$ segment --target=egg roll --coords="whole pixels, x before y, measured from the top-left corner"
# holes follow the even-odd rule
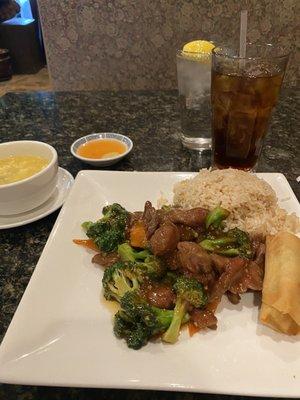
[[[296,236],[287,232],[281,232],[273,236],[266,236],[266,243],[265,273],[262,294],[262,304],[260,314],[260,321],[275,330],[290,335],[296,335],[300,333],[300,239]]]

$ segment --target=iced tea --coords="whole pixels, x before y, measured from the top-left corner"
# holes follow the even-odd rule
[[[212,125],[213,147],[213,162],[216,167],[221,168],[233,167],[248,170],[253,169],[256,164],[261,151],[264,138],[267,132],[273,108],[277,101],[284,73],[285,64],[283,68],[269,59],[265,61],[259,60],[254,64],[252,58],[249,62],[227,58],[223,64],[215,60],[212,70]]]

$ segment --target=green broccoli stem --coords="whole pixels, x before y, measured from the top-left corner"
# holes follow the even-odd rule
[[[251,242],[249,237],[247,233],[242,231],[237,228],[235,228],[223,233],[224,236],[217,238],[208,238],[203,240],[199,243],[201,247],[208,251],[214,252],[230,257],[239,256],[250,259],[253,255],[253,250],[251,246]]]
[[[218,250],[217,253],[225,256],[232,257],[239,256],[240,254],[240,250],[237,248],[229,248],[231,249]]]
[[[118,246],[118,253],[122,261],[127,261],[134,262],[138,260],[146,260],[144,259],[150,255],[150,254],[148,250],[138,251],[134,250],[128,243],[124,243]]]
[[[166,331],[171,324],[175,314],[175,308],[174,310],[162,309],[152,306],[152,311],[155,313],[157,322],[157,327],[152,329],[152,335],[158,334]],[[181,324],[181,325],[186,323],[188,322],[190,318],[189,314],[185,312],[182,319]]]
[[[211,239],[205,239],[200,242],[200,246],[206,250],[210,251],[214,251],[219,250],[224,246],[228,246],[227,245],[236,243],[236,239],[233,237],[221,237],[223,238]]]
[[[215,227],[213,228],[218,228],[221,224],[221,222],[229,216],[229,211],[219,206],[217,206],[211,211],[210,211],[206,217],[205,224],[207,229],[211,226]]]
[[[164,331],[168,328],[171,323],[174,314],[173,310],[162,309],[152,306],[152,311],[155,313],[157,321],[157,327],[153,329],[152,334],[154,335],[160,333]]]
[[[91,221],[86,221],[82,223],[81,226],[85,232],[87,232],[89,228],[93,225],[93,222]]]
[[[179,298],[178,297],[174,310],[174,314],[171,323],[166,331],[162,336],[162,340],[169,343],[175,343],[178,339],[180,331],[181,326],[186,313],[186,309],[187,303],[186,301]]]

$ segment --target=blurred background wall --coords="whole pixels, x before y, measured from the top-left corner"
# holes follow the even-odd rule
[[[176,88],[176,72],[175,57],[176,49],[181,47],[183,43],[196,38],[203,38],[229,41],[238,38],[239,30],[239,13],[241,9],[249,9],[248,30],[248,41],[278,42],[285,46],[289,45],[296,46],[297,16],[299,21],[300,0],[83,0],[70,0],[66,1],[48,0],[38,0],[47,55],[48,64],[54,88],[58,90],[70,90],[169,89]],[[299,55],[294,48],[286,76],[285,85],[295,85],[299,71]]]

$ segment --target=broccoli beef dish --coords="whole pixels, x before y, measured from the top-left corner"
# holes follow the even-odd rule
[[[97,222],[84,222],[82,226],[88,238],[84,240],[74,240],[75,243],[88,247],[96,251],[91,261],[104,267],[102,288],[105,299],[119,303],[119,309],[114,317],[113,330],[116,337],[125,340],[129,348],[138,349],[147,344],[149,340],[160,338],[163,342],[174,343],[178,340],[182,326],[187,325],[191,335],[202,329],[217,329],[217,320],[215,310],[223,295],[227,296],[230,302],[237,304],[240,300],[240,295],[248,291],[261,291],[263,286],[265,246],[263,237],[254,237],[237,228],[228,229],[225,222],[230,213],[220,206],[210,210],[200,208],[184,209],[168,206],[156,210],[148,200],[143,211],[129,212],[117,203],[103,207],[102,216]]]

